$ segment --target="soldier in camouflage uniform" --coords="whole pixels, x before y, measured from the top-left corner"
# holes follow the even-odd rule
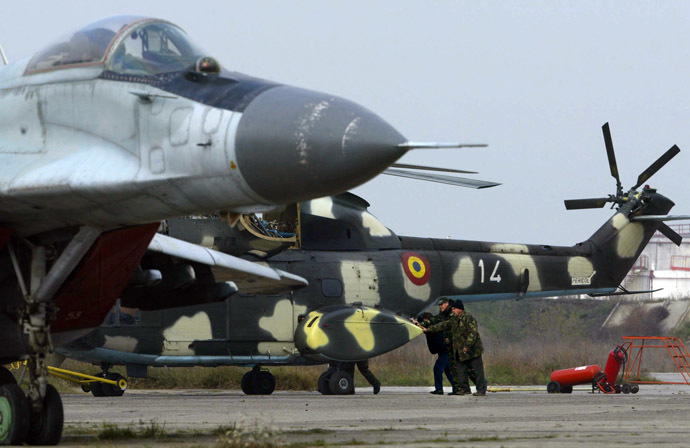
[[[427,328],[422,327],[423,331],[432,333],[443,332],[451,335],[452,346],[451,359],[455,358],[457,366],[458,387],[457,394],[464,395],[470,391],[468,377],[471,371],[475,376],[474,382],[477,388],[476,396],[486,396],[487,383],[484,374],[482,355],[483,351],[483,345],[478,330],[478,325],[476,319],[464,310],[464,303],[460,300],[456,300],[451,307],[453,317],[443,322],[432,325]]]
[[[450,356],[452,353],[452,343],[450,338],[441,333],[445,346],[446,352],[438,352],[438,356],[434,366],[434,374],[435,390],[430,393],[435,394],[443,394],[443,378],[442,378],[444,371],[450,382],[452,387],[452,394],[456,394],[458,381],[457,374],[457,369],[454,357]],[[452,300],[446,297],[440,297],[438,300],[440,311],[437,315],[424,319],[420,323],[412,319],[413,322],[423,327],[428,327],[445,321],[452,317],[451,308]]]

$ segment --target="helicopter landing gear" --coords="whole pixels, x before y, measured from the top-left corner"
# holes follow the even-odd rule
[[[241,387],[243,392],[248,395],[269,395],[273,393],[276,384],[275,377],[269,371],[261,370],[261,367],[257,365],[253,367],[253,369],[243,375],[241,382]]]
[[[352,375],[343,370],[338,370],[329,368],[329,369],[321,374],[318,380],[318,391],[324,395],[345,395],[354,394],[354,381]]]
[[[107,380],[109,382],[104,382],[94,381],[90,383],[81,385],[84,392],[91,392],[94,397],[118,397],[123,395],[128,385],[126,378],[117,373],[107,371],[113,366],[109,364],[105,363],[101,364],[102,372],[93,376]]]

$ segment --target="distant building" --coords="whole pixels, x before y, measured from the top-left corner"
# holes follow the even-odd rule
[[[668,226],[684,237],[681,246],[677,246],[659,232],[654,235],[626,277],[623,284],[626,289],[633,291],[663,289],[653,293],[640,294],[627,297],[643,299],[678,299],[690,297],[690,224],[677,224]]]

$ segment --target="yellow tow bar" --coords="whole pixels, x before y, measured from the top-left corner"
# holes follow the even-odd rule
[[[50,366],[47,366],[49,373],[54,376],[80,385],[85,392],[89,392],[91,383],[99,383],[108,384],[116,387],[123,391],[127,389],[128,384],[126,378],[121,378],[117,380],[111,380],[104,378]],[[26,361],[21,361],[10,364],[10,370],[19,370],[21,366],[26,365]]]

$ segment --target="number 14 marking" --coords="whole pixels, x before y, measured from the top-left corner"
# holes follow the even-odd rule
[[[500,264],[500,260],[497,260],[491,275],[489,279],[489,281],[491,281],[499,283],[501,282],[501,277],[497,272],[498,268]],[[478,264],[478,265],[481,270],[481,276],[480,280],[482,284],[485,282],[485,271],[484,264],[483,260],[480,260]]]

